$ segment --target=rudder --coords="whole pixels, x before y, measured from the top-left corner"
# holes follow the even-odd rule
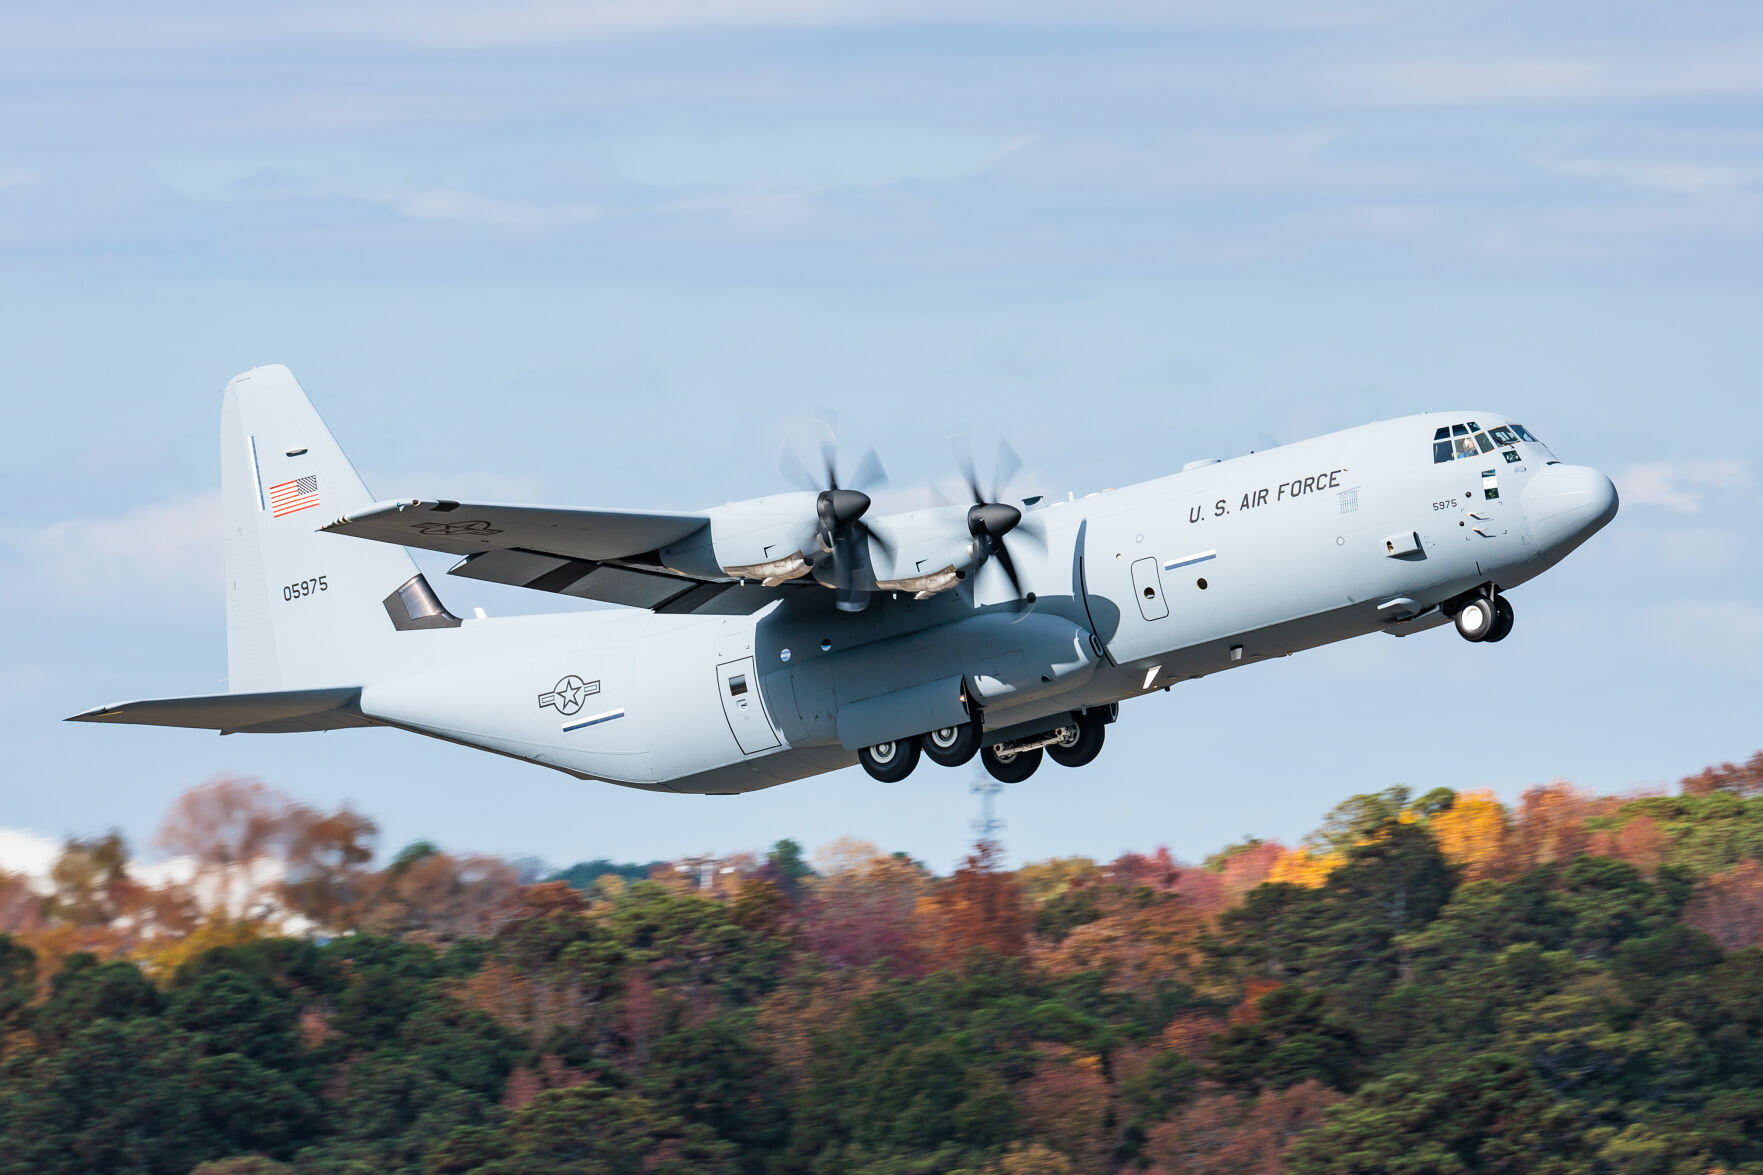
[[[399,628],[453,625],[404,548],[320,533],[319,525],[371,504],[372,497],[290,371],[283,365],[257,367],[232,379],[224,390],[222,420],[222,482],[227,600],[229,692],[266,691],[364,684],[371,671],[390,662]]]

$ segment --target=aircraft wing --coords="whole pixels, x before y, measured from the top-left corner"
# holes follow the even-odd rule
[[[324,531],[465,556],[449,573],[469,578],[671,613],[749,614],[778,597],[779,590],[683,576],[660,566],[657,550],[681,541],[709,524],[707,514],[464,503],[442,499],[379,503],[322,527]]]

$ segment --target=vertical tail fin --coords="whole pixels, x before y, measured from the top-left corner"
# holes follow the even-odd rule
[[[363,684],[374,670],[391,662],[399,628],[457,624],[441,608],[404,548],[319,533],[319,525],[372,503],[371,496],[288,368],[275,364],[236,376],[224,389],[222,419],[222,483],[227,591],[229,689],[234,692],[297,689]]]

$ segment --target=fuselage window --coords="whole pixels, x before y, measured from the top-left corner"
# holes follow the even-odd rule
[[[728,683],[729,692],[731,696],[740,696],[745,694],[748,690],[747,680],[743,674],[737,674],[730,677]]]

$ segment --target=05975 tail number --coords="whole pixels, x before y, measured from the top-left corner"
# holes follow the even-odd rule
[[[282,589],[283,597],[285,602],[291,602],[321,592],[328,591],[327,577],[323,574],[313,578],[303,580],[293,584],[285,585]]]

